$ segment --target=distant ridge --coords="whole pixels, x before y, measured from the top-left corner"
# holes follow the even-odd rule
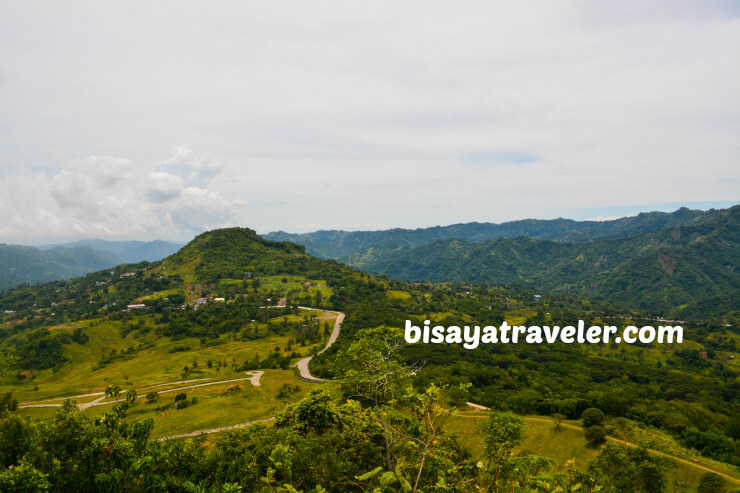
[[[95,250],[108,252],[118,258],[120,263],[137,263],[143,261],[155,261],[171,255],[179,250],[184,244],[160,240],[156,240],[148,242],[142,241],[115,241],[96,239],[85,239],[68,243],[43,245],[38,247],[43,250],[47,250],[56,246],[72,248],[77,247],[87,247]]]
[[[12,288],[21,284],[32,284],[67,279],[121,264],[149,261],[156,261],[173,254],[179,250],[182,244],[158,240],[149,242],[135,241],[82,240],[70,243],[45,245],[38,247],[0,244],[0,290]]]
[[[481,223],[475,222],[416,229],[404,229],[400,228],[378,231],[355,231],[325,230],[301,234],[293,234],[280,231],[262,235],[267,239],[275,241],[289,241],[306,246],[307,253],[326,259],[336,259],[374,247],[421,245],[439,240],[455,238],[472,242],[478,242],[496,238],[506,238],[520,236],[564,242],[578,242],[627,237],[654,230],[698,223],[712,217],[721,211],[713,209],[708,211],[692,210],[684,207],[670,213],[658,212],[645,212],[634,216],[605,221],[577,221],[563,218],[548,220],[528,219],[499,223]]]
[[[0,244],[0,290],[9,289],[24,283],[30,284],[41,283],[78,276],[91,272],[111,267],[121,263],[118,258],[107,252],[98,251],[87,247],[79,247],[71,248],[58,246],[44,251],[36,248],[25,246]]]
[[[444,239],[423,245],[381,246],[354,253],[339,260],[348,265],[375,274],[383,274],[402,280],[486,282],[496,284],[522,284],[551,293],[568,293],[680,317],[702,318],[718,316],[740,316],[740,205],[702,216],[702,221],[690,221],[680,226],[672,226],[631,236],[582,242],[567,242],[537,239],[522,236],[474,242],[458,239]]]

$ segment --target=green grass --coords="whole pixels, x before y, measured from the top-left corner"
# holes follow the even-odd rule
[[[40,371],[34,378],[24,382],[0,387],[0,391],[11,391],[20,402],[70,396],[103,391],[109,384],[117,384],[123,388],[137,388],[160,383],[201,378],[224,379],[237,378],[232,366],[256,358],[263,359],[278,348],[283,355],[288,342],[294,334],[273,335],[266,338],[243,342],[234,334],[223,334],[214,343],[202,344],[197,338],[185,338],[174,341],[165,337],[158,337],[152,332],[135,340],[135,332],[124,338],[120,336],[121,322],[99,321],[83,322],[90,340],[83,345],[75,344],[65,345],[65,355],[70,360],[55,371],[51,369]],[[120,351],[139,344],[154,344],[149,347],[120,359],[115,359],[106,366],[98,367],[101,357],[114,349]],[[323,341],[317,345],[303,347],[294,343],[290,351],[305,355],[311,354],[324,345]],[[334,315],[323,311],[319,316],[319,320],[333,325]],[[293,321],[301,321],[306,313],[285,316]],[[79,324],[66,324],[56,330],[71,330]],[[188,348],[184,351],[170,352],[177,348]],[[212,363],[212,368],[206,367],[209,359]],[[189,371],[186,375],[183,370],[187,365]],[[193,368],[193,361],[197,362],[197,368]],[[128,323],[136,325],[137,319]]]
[[[191,401],[196,398],[197,402],[184,409],[177,409],[174,405],[174,398],[180,391],[159,394],[155,402],[148,402],[143,398],[138,399],[127,415],[129,420],[153,419],[155,423],[153,438],[168,436],[233,425],[272,417],[288,404],[300,399],[312,388],[320,384],[301,381],[294,377],[292,370],[266,370],[260,379],[261,387],[255,387],[247,380],[183,390]],[[298,391],[286,397],[277,398],[279,391],[284,382],[299,386]],[[98,415],[111,410],[111,405],[90,407],[86,412],[92,415]],[[238,378],[246,377],[243,373]]]
[[[598,453],[598,449],[588,445],[581,430],[564,426],[556,427],[554,423],[542,417],[525,417],[526,429],[522,443],[515,449],[515,453],[527,452],[551,458],[556,461],[556,471],[563,472],[565,461],[575,458],[577,468],[585,472],[588,464]],[[664,457],[666,468],[666,474],[669,484],[682,486],[698,484],[700,476],[706,472],[698,466],[703,466],[739,479],[733,486],[740,486],[740,474],[729,466],[691,454],[687,449],[671,453],[693,463],[688,464]],[[447,430],[458,434],[474,454],[482,454],[484,450],[484,443],[479,429],[486,419],[485,413],[469,411],[463,411],[451,417],[447,423]],[[569,421],[564,424],[579,427],[580,423],[576,421]]]
[[[405,291],[402,291],[390,290],[386,292],[387,297],[393,299],[398,299],[403,301],[407,301],[411,300],[411,294]]]
[[[509,325],[521,325],[528,319],[536,315],[538,313],[534,310],[528,309],[516,309],[514,310],[510,310],[505,312],[505,319]]]

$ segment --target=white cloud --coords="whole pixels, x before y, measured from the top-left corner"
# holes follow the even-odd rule
[[[46,176],[29,207],[47,222],[60,213],[58,232],[84,230],[92,219],[115,235],[135,234],[138,227],[109,211],[135,211],[145,233],[162,226],[162,235],[183,234],[199,224],[236,223],[264,231],[319,226],[381,224],[412,227],[470,221],[499,221],[528,217],[571,217],[583,209],[740,200],[737,135],[740,131],[739,3],[721,0],[586,2],[575,0],[519,2],[468,1],[463,4],[432,0],[401,2],[219,2],[218,9],[203,1],[132,5],[122,2],[69,2],[40,5],[30,2],[5,3],[0,16],[0,182],[28,181],[25,191]],[[58,162],[59,156],[124,156],[128,163],[101,157],[92,162]],[[16,231],[17,213],[7,203],[0,231]],[[164,160],[161,150],[175,141],[185,143]],[[190,152],[196,148],[213,159]]]
[[[208,189],[209,183],[218,172],[217,164],[183,147],[176,147],[164,165],[157,168],[178,172],[180,177],[165,170],[146,172],[146,166],[137,165],[126,159],[107,156],[95,156],[70,162],[51,176],[21,168],[5,178],[0,178],[0,188],[9,192],[0,197],[0,208],[11,213],[0,219],[0,233],[5,241],[35,243],[79,237],[134,238],[160,238],[187,239],[204,230],[231,224],[238,209],[244,203],[224,199],[218,192]]]

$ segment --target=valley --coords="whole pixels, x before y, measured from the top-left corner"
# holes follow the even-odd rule
[[[190,447],[206,461],[217,459],[197,444],[229,448],[258,435],[263,443],[293,432],[297,451],[305,439],[326,440],[364,429],[367,435],[349,440],[370,449],[383,442],[377,433],[386,413],[398,413],[416,420],[414,399],[431,399],[428,419],[439,420],[450,440],[464,440],[463,454],[486,454],[479,427],[514,412],[525,428],[515,455],[552,457],[552,465],[540,470],[559,482],[591,471],[606,446],[590,444],[578,420],[588,407],[605,412],[606,443],[645,447],[647,461],[666,459],[661,468],[672,488],[695,486],[703,473],[715,472],[734,485],[740,477],[732,447],[737,414],[738,336],[733,327],[711,320],[685,322],[684,344],[488,344],[469,350],[455,344],[392,344],[407,319],[418,325],[425,319],[444,326],[503,320],[511,324],[569,324],[578,319],[601,325],[645,325],[657,315],[571,295],[539,293],[521,285],[505,287],[476,282],[404,282],[376,276],[306,255],[301,246],[266,241],[249,230],[234,228],[205,233],[175,254],[160,261],[96,272],[80,278],[0,293],[0,307],[10,307],[0,326],[0,394],[10,391],[29,433],[70,421],[89,423],[89,433],[102,433],[110,420],[120,423],[120,440],[128,440],[126,426],[146,427],[151,452]],[[378,377],[383,386],[394,386],[384,367],[393,374],[408,366],[419,369],[399,378],[411,387],[374,412],[356,392]],[[344,466],[354,470],[370,466],[358,460]],[[328,412],[333,425],[317,425]],[[360,420],[349,428],[340,424],[344,419]],[[466,401],[478,404],[478,410],[464,410]],[[314,431],[313,426],[328,426],[332,433]],[[405,457],[405,449],[392,447],[393,453]],[[325,446],[321,453],[333,454],[334,446]],[[323,473],[309,473],[318,482]],[[322,455],[313,451],[303,459]]]

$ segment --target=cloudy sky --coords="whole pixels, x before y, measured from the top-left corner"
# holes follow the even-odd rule
[[[622,216],[645,210],[722,207],[740,202],[740,1],[491,2],[409,1],[123,2],[0,1],[0,242],[31,244],[85,238],[186,240],[203,230],[230,225],[248,226],[259,232],[430,226],[460,222],[565,217],[578,219]]]

